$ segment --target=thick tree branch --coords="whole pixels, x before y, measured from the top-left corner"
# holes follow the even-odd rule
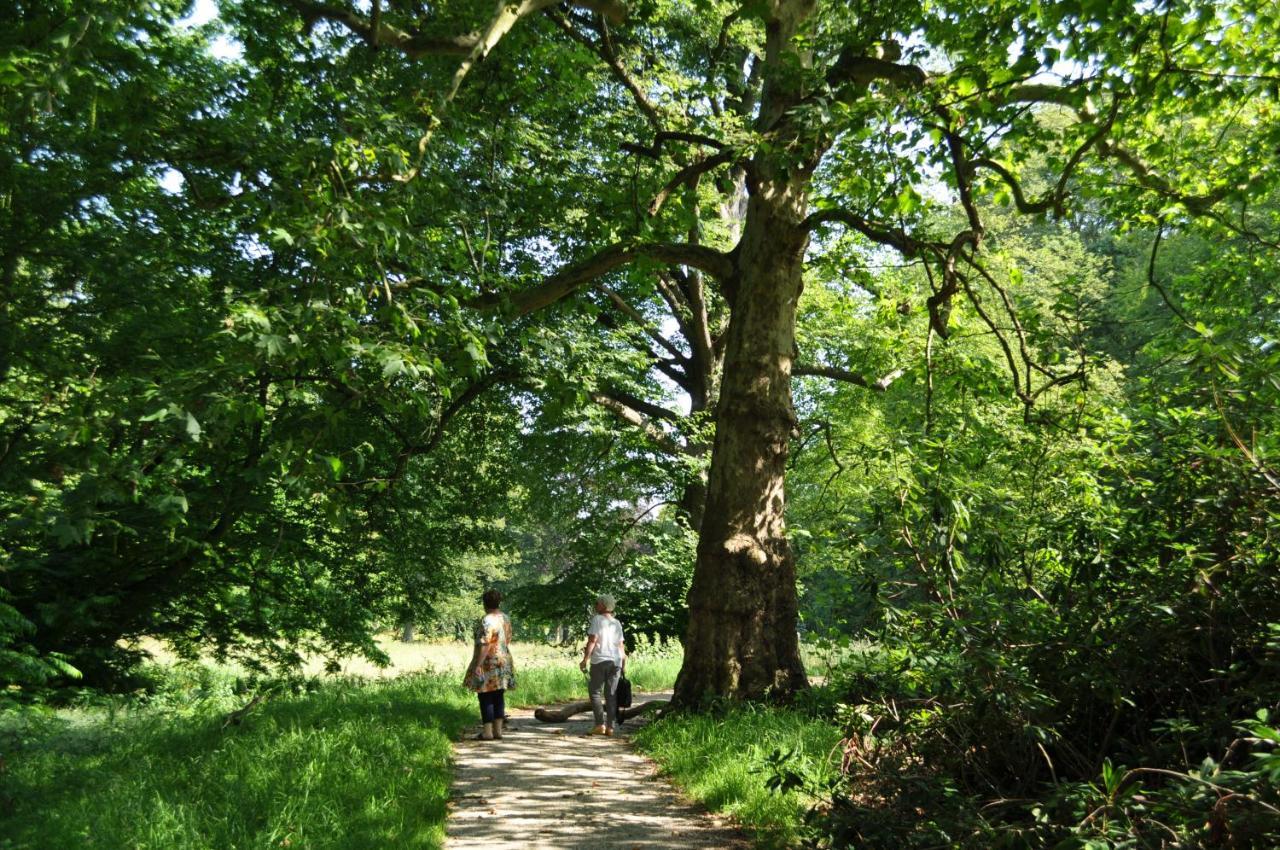
[[[286,0],[300,11],[310,26],[322,19],[341,23],[375,48],[383,45],[397,48],[412,57],[436,54],[460,54],[464,56],[452,79],[449,89],[441,99],[441,108],[451,102],[471,69],[483,60],[519,20],[539,11],[562,3],[588,9],[618,23],[626,16],[626,6],[619,0],[498,0],[493,16],[482,31],[451,38],[427,38],[407,33],[383,22],[380,3],[374,6],[375,16],[372,20],[363,17],[348,7],[310,0]],[[424,148],[431,134],[430,128],[419,142],[419,148]]]
[[[1056,197],[1051,193],[1039,201],[1031,202],[1026,199],[1024,192],[1017,178],[1001,164],[990,158],[976,158],[969,162],[970,169],[975,172],[981,167],[995,172],[1010,189],[1018,212],[1029,215],[1041,214],[1055,208]]]
[[[683,325],[688,318],[689,308],[688,302],[678,286],[665,271],[659,271],[656,276],[656,287],[674,317]],[[679,273],[678,269],[674,272]]]
[[[683,368],[684,362],[671,359],[657,359],[652,366],[664,374],[673,382],[682,387],[688,387],[690,380],[688,373]]]
[[[824,223],[839,222],[854,229],[874,242],[894,248],[906,257],[914,257],[920,255],[928,246],[900,230],[895,232],[872,223],[860,216],[849,211],[837,208],[817,211],[809,215],[801,224],[802,228],[811,231]]]
[[[680,455],[685,453],[685,449],[670,436],[657,427],[653,422],[631,407],[612,397],[601,392],[592,392],[589,397],[596,404],[608,410],[622,421],[638,428],[656,445],[671,455]]]
[[[654,159],[659,159],[664,143],[668,141],[683,141],[693,144],[704,145],[721,151],[727,148],[726,144],[712,137],[694,133],[676,131],[656,132],[654,143],[650,146],[627,142],[620,144],[621,149]]]
[[[1121,98],[1114,97],[1107,119],[1076,149],[1062,170],[1054,190],[1037,202],[1027,201],[1020,184],[1013,174],[1002,165],[989,158],[977,158],[968,162],[967,167],[971,174],[981,167],[996,172],[1012,192],[1017,210],[1025,214],[1039,214],[1052,209],[1057,217],[1061,218],[1065,213],[1065,205],[1067,185],[1075,169],[1088,151],[1095,146],[1101,147],[1104,138],[1113,126],[1117,116]]]
[[[973,197],[971,184],[972,170],[968,163],[963,141],[955,127],[955,122],[949,109],[940,105],[934,107],[934,112],[944,121],[940,128],[947,146],[960,200],[976,242],[980,241],[984,232],[984,228]]]
[[[455,55],[466,56],[474,49],[480,38],[480,34],[475,32],[449,37],[428,36],[418,33],[407,32],[384,22],[378,14],[375,20],[366,19],[348,7],[331,3],[315,2],[308,0],[285,0],[302,15],[306,27],[310,29],[321,19],[341,24],[372,46],[384,46],[397,49],[413,59],[431,55]]]
[[[706,289],[701,275],[691,274],[679,279],[682,291],[689,303],[692,319],[691,331],[687,336],[694,351],[694,363],[710,380],[715,368],[715,353],[706,298]]]
[[[650,216],[655,216],[672,193],[680,186],[694,180],[703,174],[721,165],[733,162],[738,156],[735,150],[725,150],[712,157],[690,164],[674,175],[654,198],[649,205],[648,212]]]
[[[988,99],[997,106],[1016,104],[1055,104],[1077,110],[1084,105],[1088,92],[1080,85],[1062,86],[1049,84],[1026,83],[990,92]]]
[[[905,88],[917,87],[924,84],[928,78],[926,72],[917,66],[896,63],[900,51],[894,50],[885,53],[883,57],[856,55],[846,52],[842,53],[836,62],[828,71],[827,82],[833,89],[848,83],[865,86],[878,81],[886,82]]]
[[[723,18],[715,46],[708,56],[707,66],[710,73],[714,73],[721,60],[729,42],[729,32],[732,25],[741,17],[746,9],[739,7]],[[708,78],[708,83],[715,83],[712,79]]]
[[[1230,192],[1230,186],[1222,185],[1210,192],[1202,195],[1190,195],[1180,192],[1132,152],[1116,144],[1104,140],[1098,143],[1098,148],[1101,153],[1116,160],[1125,166],[1136,178],[1139,184],[1146,188],[1177,201],[1194,215],[1204,215]]]
[[[956,266],[965,245],[978,245],[978,235],[968,229],[957,234],[944,251],[932,246],[939,258],[943,279],[941,284],[926,301],[931,328],[943,339],[948,339],[949,332],[950,299],[959,291],[960,281]],[[926,261],[925,267],[932,286],[933,279]]]
[[[884,392],[895,381],[905,373],[905,369],[895,369],[876,380],[872,381],[861,375],[842,368],[820,365],[797,363],[792,366],[792,376],[818,376],[853,384],[869,389]]]
[[[741,90],[741,94],[736,103],[728,104],[731,110],[743,118],[749,118],[754,112],[763,95],[764,72],[765,62],[762,56],[753,53],[750,59],[748,73]]]
[[[679,422],[681,418],[679,414],[659,405],[652,403],[625,391],[616,389],[609,389],[600,391],[602,395],[612,398],[618,402],[654,419],[659,419],[672,422]]]
[[[732,261],[729,255],[711,248],[680,243],[650,243],[646,244],[617,244],[604,249],[585,259],[569,264],[533,288],[504,295],[485,295],[469,301],[469,306],[484,310],[491,310],[507,304],[515,315],[525,315],[551,305],[612,270],[642,258],[657,260],[665,263],[695,267],[716,277],[724,278],[733,274]]]

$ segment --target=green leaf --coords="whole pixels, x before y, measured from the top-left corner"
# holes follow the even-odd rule
[[[322,458],[328,465],[334,478],[338,480],[344,468],[344,464],[340,457],[329,455],[323,455]]]

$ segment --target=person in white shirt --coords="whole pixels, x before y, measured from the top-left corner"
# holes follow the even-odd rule
[[[586,671],[590,663],[589,688],[595,724],[590,734],[612,736],[617,715],[617,687],[626,664],[626,653],[622,624],[614,617],[615,599],[607,594],[600,594],[595,603],[596,615],[592,617],[588,630],[588,638],[579,668]]]

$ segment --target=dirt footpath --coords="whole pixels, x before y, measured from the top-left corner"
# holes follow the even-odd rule
[[[620,850],[668,850],[672,848],[750,848],[742,833],[682,800],[663,778],[656,776],[654,765],[633,751],[625,736],[642,722],[640,718],[622,726],[616,738],[585,737],[592,727],[590,712],[562,724],[547,724],[534,719],[531,709],[509,710],[509,730],[502,741],[463,740],[455,746],[456,768],[447,827],[446,850],[492,850],[616,848]],[[637,695],[637,704],[650,699],[669,699],[670,693]]]

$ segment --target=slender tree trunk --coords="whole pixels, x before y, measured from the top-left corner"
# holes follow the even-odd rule
[[[690,480],[683,488],[676,506],[678,512],[688,524],[689,528],[696,533],[700,530],[706,501],[706,483],[700,475]]]
[[[706,505],[707,491],[707,476],[705,472],[700,471],[688,480],[682,489],[677,508],[693,532],[698,533],[701,527]],[[712,447],[702,440],[692,441],[687,445],[690,453],[700,461],[707,457]],[[703,413],[710,407],[705,400],[694,395],[689,417],[696,417]],[[715,369],[714,373],[710,375],[703,382],[703,386],[715,381],[714,392],[718,394],[719,362],[708,364],[708,371]]]

